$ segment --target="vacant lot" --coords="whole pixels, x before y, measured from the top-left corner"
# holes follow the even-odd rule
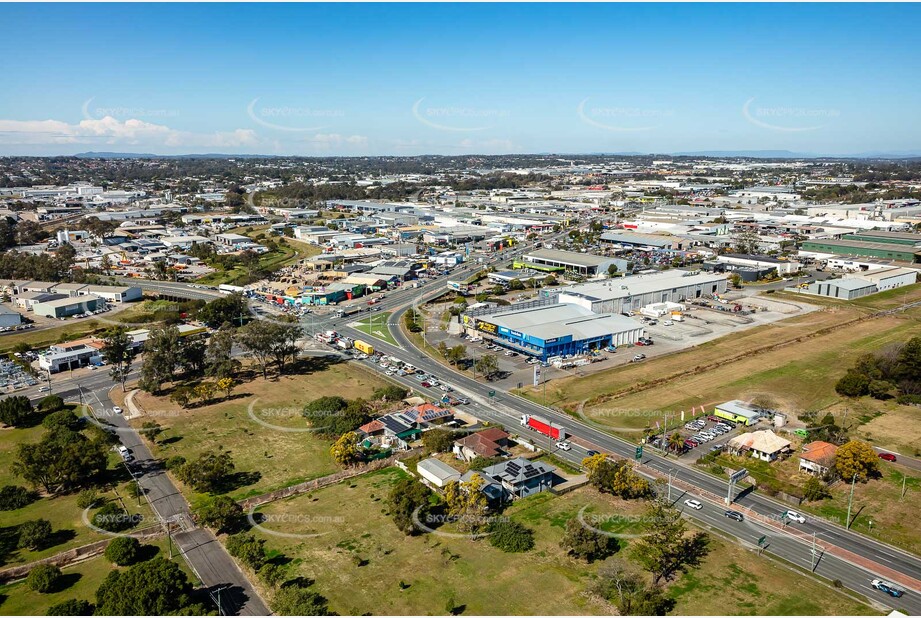
[[[900,343],[921,333],[920,310],[856,322],[847,327],[813,337],[806,337],[809,333],[862,316],[860,309],[828,309],[716,340],[688,351],[582,378],[554,381],[547,385],[548,396],[552,402],[574,413],[584,401],[585,417],[610,428],[635,436],[635,431],[655,424],[664,414],[690,410],[694,406],[707,406],[733,399],[750,400],[766,397],[779,409],[795,416],[803,411],[832,410],[854,403],[842,401],[834,390],[834,384],[858,356]],[[869,432],[877,445],[897,449],[910,449],[921,440],[921,428],[905,422],[914,410],[888,402],[867,400],[858,403],[868,409],[861,416],[868,424],[855,432]],[[765,350],[754,355],[739,357],[744,351],[759,348]],[[892,414],[887,420],[874,419],[880,412]],[[538,391],[528,390],[530,394],[539,397]],[[852,413],[848,425],[858,416]]]
[[[405,473],[391,468],[295,498],[267,505],[261,512],[272,516],[264,528],[289,534],[320,535],[298,539],[259,532],[270,548],[291,557],[289,576],[302,575],[316,580],[315,590],[330,599],[331,609],[342,614],[445,614],[447,606],[460,607],[466,613],[478,615],[612,614],[615,610],[587,593],[598,567],[567,557],[558,545],[566,523],[585,506],[584,516],[606,521],[598,526],[625,534],[638,531],[634,517],[644,511],[643,503],[622,501],[585,487],[561,496],[543,494],[517,502],[504,513],[534,529],[536,548],[524,554],[505,554],[492,547],[485,538],[475,541],[432,534],[408,537],[399,532],[387,516],[383,505],[391,484]],[[819,584],[729,544],[717,541],[702,570],[673,584],[679,615],[712,613],[867,614],[870,608],[854,603]],[[729,565],[759,583],[719,594],[719,603],[714,603],[714,592],[732,572]]]
[[[233,398],[210,405],[183,410],[165,396],[159,398],[142,392],[134,399],[146,413],[131,421],[138,427],[147,420],[158,421],[166,430],[153,448],[155,456],[166,458],[177,455],[191,459],[204,452],[214,452],[221,448],[231,452],[237,471],[243,473],[241,484],[231,495],[238,499],[294,484],[334,472],[337,468],[329,452],[330,443],[305,430],[308,426],[299,414],[306,403],[323,396],[339,395],[348,398],[369,397],[374,390],[385,385],[378,377],[353,365],[341,363],[298,375],[285,375],[275,379],[255,378],[237,387]],[[256,419],[250,416],[250,405]]]

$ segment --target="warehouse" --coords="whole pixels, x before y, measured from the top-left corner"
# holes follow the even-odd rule
[[[602,274],[607,274],[611,265],[615,266],[618,272],[626,272],[630,270],[630,263],[621,259],[604,257],[586,253],[573,252],[550,249],[542,249],[522,255],[523,262],[515,263],[516,268],[524,267],[539,270],[563,270],[576,273],[590,277]]]
[[[876,284],[877,291],[883,291],[917,283],[917,271],[909,268],[889,267],[887,268],[880,268],[858,273],[855,276],[859,278]]]
[[[101,298],[94,296],[84,296],[77,298],[66,298],[33,304],[33,312],[37,315],[52,318],[61,318],[96,311],[104,308],[105,302]]]
[[[136,301],[142,299],[142,291],[140,287],[132,286],[97,286],[91,285],[77,293],[81,296],[88,295],[92,295],[100,297],[110,302],[117,303]]]
[[[723,254],[716,257],[719,263],[726,264],[729,270],[733,270],[737,267],[745,267],[761,269],[771,269],[776,270],[778,275],[788,275],[802,270],[802,264],[796,261],[779,259],[771,256],[761,255],[733,254]]]
[[[616,346],[635,343],[643,334],[643,325],[637,321],[620,315],[594,313],[578,305],[554,304],[526,309],[503,311],[476,318],[465,316],[465,324],[483,334],[494,337],[496,342],[507,348],[546,360],[554,356],[575,355],[611,346]]]
[[[918,262],[921,251],[915,246],[882,241],[872,242],[853,240],[840,240],[825,239],[821,240],[812,240],[803,242],[800,248],[801,253],[814,254],[845,255],[882,258],[907,262]]]
[[[878,292],[877,286],[873,282],[857,278],[845,278],[843,279],[832,279],[811,283],[804,289],[804,293],[841,299],[849,301]]]
[[[2,305],[0,305],[0,327],[6,328],[18,326],[22,323],[22,316],[17,312]]]
[[[630,311],[637,311],[646,305],[663,302],[680,302],[727,292],[727,274],[691,272],[675,269],[647,275],[642,275],[582,284],[559,289],[559,302],[577,305],[596,313],[624,313]]]
[[[600,237],[601,241],[608,244],[617,245],[623,248],[632,248],[650,251],[659,251],[682,250],[691,244],[688,240],[675,236],[622,232],[605,232]]]

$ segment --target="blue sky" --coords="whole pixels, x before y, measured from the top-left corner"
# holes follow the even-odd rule
[[[320,155],[443,154],[554,152],[657,152],[782,149],[810,153],[921,152],[921,86],[916,28],[921,21],[921,7],[913,4],[579,4],[299,4],[13,5],[0,5],[0,55],[5,83],[0,101],[0,154],[66,154],[90,150],[170,154],[200,152]]]

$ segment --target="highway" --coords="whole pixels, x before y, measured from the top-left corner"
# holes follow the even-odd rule
[[[685,513],[701,524],[753,546],[761,536],[768,536],[765,551],[808,571],[813,564],[812,541],[814,537],[818,551],[815,573],[830,580],[838,579],[848,588],[886,607],[895,608],[917,615],[921,613],[921,589],[901,583],[908,591],[902,599],[895,600],[869,586],[869,580],[888,570],[921,582],[921,558],[846,529],[837,523],[808,516],[805,524],[787,524],[787,529],[800,531],[798,535],[761,523],[750,517],[741,523],[724,517],[725,505],[719,500],[727,494],[728,482],[675,459],[653,452],[647,446],[642,461],[643,466],[665,478],[670,472],[677,482],[691,488],[688,494],[702,501],[704,509]],[[501,423],[514,430],[522,414],[537,414],[564,426],[577,439],[571,452],[555,451],[558,456],[578,464],[586,454],[578,441],[594,445],[599,450],[632,459],[636,445],[558,411],[495,389],[492,385],[477,381],[423,354],[397,327],[404,312],[415,303],[425,301],[444,292],[446,279],[462,279],[483,268],[484,264],[468,264],[456,269],[446,278],[440,277],[422,284],[420,288],[402,288],[389,292],[376,309],[390,312],[391,333],[399,345],[395,346],[375,338],[373,342],[375,349],[404,360],[450,384],[461,395],[471,399],[471,413],[486,420]],[[311,334],[329,329],[357,339],[368,339],[368,335],[348,325],[352,319],[314,313],[302,320]],[[735,498],[735,504],[756,514],[776,521],[789,506],[754,491]],[[216,291],[193,288],[181,283],[152,282],[144,288],[182,296],[189,294],[209,298],[219,296]],[[826,545],[852,552],[854,558],[876,562],[861,566],[822,550]],[[436,399],[443,394],[436,389],[424,389],[417,381],[393,376],[389,378]],[[254,315],[269,318],[272,312],[270,305],[253,302]],[[527,245],[503,253],[502,258],[506,260],[528,249]],[[382,372],[378,366],[365,362],[369,367]],[[537,445],[553,450],[553,444]],[[688,496],[678,493],[681,502]]]

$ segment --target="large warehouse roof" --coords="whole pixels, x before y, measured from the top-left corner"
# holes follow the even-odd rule
[[[484,321],[545,340],[572,335],[574,340],[590,339],[621,332],[644,328],[642,324],[630,318],[612,314],[597,314],[577,305],[555,304],[535,308],[497,313],[484,317]]]
[[[542,260],[556,262],[567,265],[589,267],[597,267],[609,263],[611,259],[587,253],[572,252],[552,249],[541,249],[525,254],[523,257],[528,260]]]
[[[582,284],[559,289],[560,294],[580,297],[595,301],[618,299],[669,289],[721,281],[727,278],[726,274],[693,273],[676,269],[647,275],[639,275]]]

